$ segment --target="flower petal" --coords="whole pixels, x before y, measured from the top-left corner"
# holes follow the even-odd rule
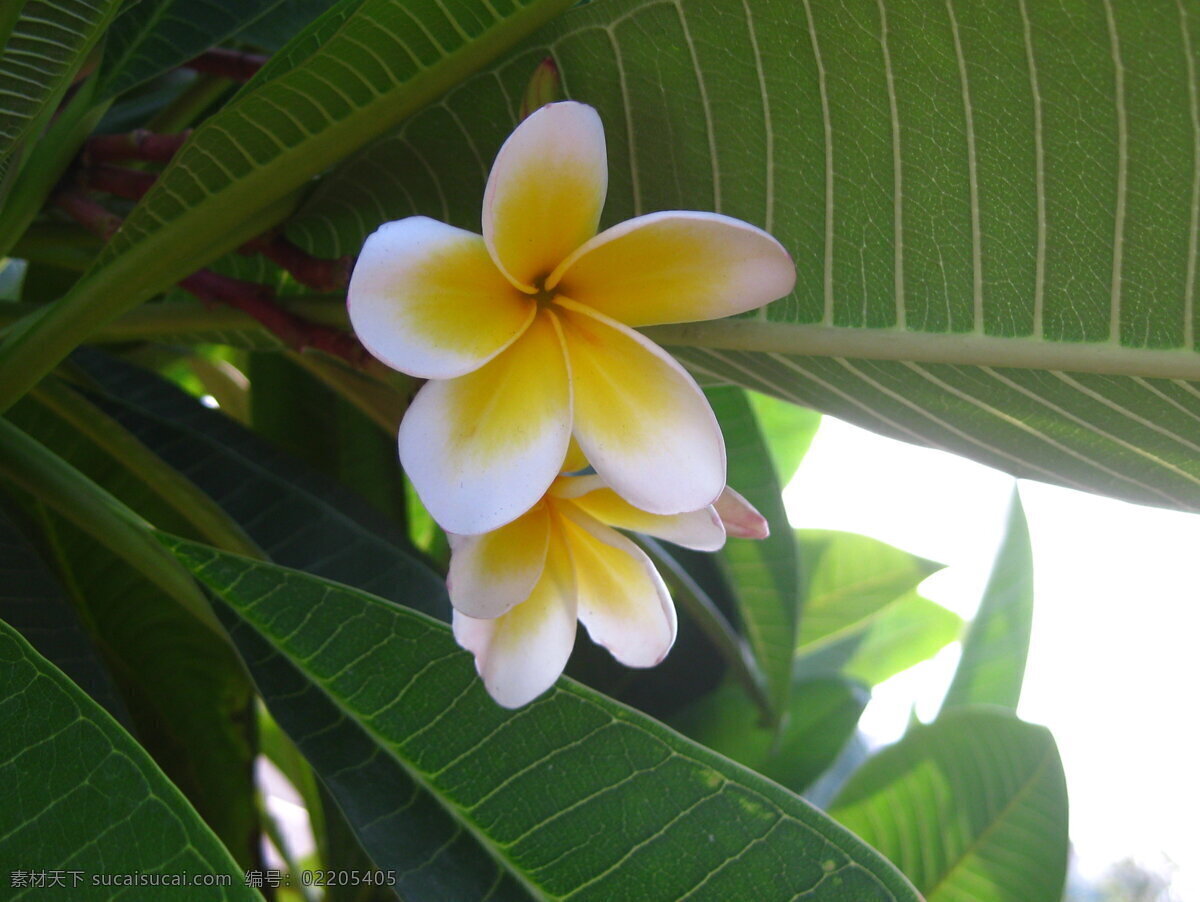
[[[571,565],[560,539],[552,538],[547,554],[545,571],[528,598],[502,616],[492,619],[474,619],[455,610],[453,617],[453,629],[456,642],[475,656],[476,668],[493,700],[506,708],[517,708],[531,701],[550,687],[562,672],[573,648],[576,629],[576,610]]]
[[[789,293],[795,284],[795,267],[786,250],[769,234],[745,222],[715,213],[668,211],[645,215],[616,225],[586,243],[560,265],[546,285],[618,321],[633,326],[715,319],[754,309]]]
[[[486,619],[498,617],[528,598],[543,573],[550,534],[549,514],[544,505],[538,504],[530,511],[496,530],[479,535],[459,537],[453,548],[447,581],[451,601],[456,610],[471,617]]]
[[[602,123],[594,108],[573,101],[546,105],[525,119],[504,143],[492,167],[483,201],[483,233],[489,250],[497,264],[519,288],[530,291],[565,258],[595,234],[607,188],[606,150]]]
[[[451,378],[477,369],[518,338],[536,314],[536,303],[509,284],[490,258],[481,236],[423,217],[413,217],[385,224],[367,238],[353,271],[348,290],[348,313],[356,335],[374,356],[395,369],[423,378]]]
[[[574,434],[588,461],[612,488],[633,505],[651,513],[672,514],[699,510],[711,504],[725,483],[725,451],[720,429],[709,405],[696,383],[673,358],[641,335],[564,298],[559,298],[564,339],[570,361],[574,409]]]
[[[597,476],[562,477],[552,486],[551,493],[556,497],[566,499],[602,524],[652,536],[700,551],[717,551],[724,545],[726,534],[721,520],[712,506],[695,511],[671,515],[652,514],[635,507],[620,497]]]
[[[736,491],[726,486],[714,504],[714,508],[728,534],[732,537],[761,540],[770,536],[769,522],[753,505]]]
[[[428,382],[416,396],[399,428],[400,460],[431,516],[447,531],[467,535],[489,532],[527,512],[541,497],[560,470],[570,439],[571,405],[567,366],[559,336],[551,317],[539,316],[513,346],[477,371],[454,379]]]
[[[650,667],[660,662],[670,650],[676,636],[677,624],[675,609],[664,583],[648,557],[627,538],[565,505],[556,507],[562,514],[561,522],[573,564],[578,614],[593,641],[609,650],[617,661],[629,667]]]

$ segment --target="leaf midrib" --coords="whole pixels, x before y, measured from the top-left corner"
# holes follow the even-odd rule
[[[1200,381],[1200,354],[1186,349],[1136,348],[1113,342],[1067,342],[1027,337],[1002,337],[974,333],[934,333],[892,328],[857,328],[743,319],[654,326],[643,330],[647,336],[664,347],[704,348],[792,355],[1030,369]]]
[[[1029,776],[990,822],[972,841],[955,861],[924,894],[928,900],[934,900],[936,892],[964,867],[964,863],[982,848],[990,835],[1003,823],[1019,803],[1032,791],[1032,787],[1038,784],[1055,757],[1050,747],[1046,745],[1036,766]]]

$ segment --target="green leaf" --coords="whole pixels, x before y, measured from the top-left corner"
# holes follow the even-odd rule
[[[974,703],[993,704],[1015,710],[1020,698],[1029,644],[1033,613],[1033,559],[1028,528],[1018,492],[1014,489],[1008,517],[1007,527],[979,608],[964,638],[962,655],[943,705],[944,710]]]
[[[780,495],[781,488],[767,447],[745,392],[735,387],[710,388],[706,393],[725,435],[729,485],[744,496],[767,519],[772,534],[764,540],[729,538],[720,555],[737,602],[742,628],[764,676],[776,719],[786,710],[791,686],[791,666],[795,647],[798,570],[796,545]]]
[[[10,517],[0,510],[0,618],[21,633],[37,652],[46,658],[120,722],[127,723],[129,715],[117,694],[113,683],[76,611],[68,600],[66,593],[43,558]]]
[[[729,682],[690,706],[671,722],[673,726],[696,741],[770,778],[797,793],[802,792],[830,766],[854,731],[869,696],[863,687],[840,678],[825,677],[795,682],[790,695],[787,716],[779,730],[764,727],[739,687]]]
[[[107,394],[96,398],[98,405],[147,446],[215,500],[271,559],[393,599],[410,596],[409,604],[422,604],[425,612],[448,620],[449,603],[441,580],[409,557],[411,547],[401,530],[362,501],[265,442],[228,417],[208,409],[170,383],[146,371],[96,352],[77,354],[74,360]]]
[[[80,870],[88,882],[97,874],[181,874],[225,876],[226,887],[188,887],[189,900],[231,900],[262,899],[244,884],[242,871],[173,785],[109,715],[35,651],[10,627],[0,622],[0,721],[6,725],[0,733],[0,826],[0,858],[9,870]],[[38,898],[46,890],[35,889],[10,898]],[[78,898],[93,894],[80,890]]]
[[[45,380],[32,394],[10,412],[9,419],[159,528],[202,540],[231,551],[252,556],[261,554],[245,532],[209,497],[114,420],[72,388],[55,378]]]
[[[0,409],[5,409],[98,327],[281,220],[312,177],[423,106],[567,6],[571,0],[509,0],[498,7],[487,0],[363,0],[348,17],[306,56],[268,78],[265,68],[256,83],[203,123],[163,172],[76,287],[60,301],[25,324],[0,347]]]
[[[1067,789],[1057,749],[1049,730],[1019,721],[1011,713],[994,709],[966,708],[948,712],[932,725],[914,727],[904,739],[874,756],[848,781],[829,812],[883,852],[904,871],[929,902],[970,899],[974,902],[1059,902],[1066,875],[1068,844]]]
[[[801,606],[801,621],[797,645],[798,651],[811,652],[820,644],[827,644],[865,627],[870,620],[907,593],[942,566],[866,536],[843,532],[805,529],[795,530],[805,582]]]
[[[240,864],[250,869],[259,863],[259,826],[252,766],[257,752],[253,722],[253,688],[226,636],[195,628],[197,622],[139,573],[62,517],[44,511],[40,519],[42,534],[58,576],[71,593],[73,605],[82,612],[130,716],[131,732],[210,826]]]
[[[447,627],[421,615],[335,584],[167,537],[163,539],[222,599],[239,641],[255,639],[250,665],[273,680],[263,693],[284,703],[274,712],[337,795],[377,864],[402,874],[402,894],[412,881],[422,898],[477,898],[442,894],[429,881],[491,879],[503,898],[521,898],[520,889],[539,898],[693,897],[723,899],[751,884],[765,899],[806,892],[809,899],[917,899],[887,863],[802,800],[649,720],[568,681],[516,713],[496,707],[481,688],[468,655],[455,648]],[[348,735],[354,752],[348,759],[340,753]],[[462,861],[476,862],[469,874]]]
[[[541,30],[521,48],[325,178],[288,226],[291,238],[322,254],[352,253],[380,222],[420,213],[476,229],[486,169],[515,116],[508,98],[518,97],[538,60],[553,54],[571,97],[597,106],[607,127],[611,174],[605,224],[658,209],[711,209],[751,221],[778,236],[799,265],[794,294],[745,319],[648,329],[702,378],[745,385],[904,440],[953,451],[1022,476],[1163,506],[1200,509],[1200,448],[1193,431],[1200,389],[1196,296],[1200,100],[1195,90],[1200,17],[1189,4],[927,3],[923,0],[830,3],[609,0],[575,8]]]
[[[100,79],[99,97],[108,97],[121,94],[193,58],[237,32],[278,5],[281,0],[208,0],[200,4],[193,0],[142,0],[127,6],[114,23],[108,35]]]
[[[820,426],[821,413],[756,392],[748,391],[747,395],[769,450],[780,486],[785,488],[794,476]]]
[[[912,591],[893,602],[868,621],[865,627],[846,636],[812,655],[798,658],[797,670],[806,671],[826,654],[842,661],[837,671],[873,686],[896,674],[932,657],[948,644],[960,638],[964,622],[960,616]]]
[[[12,0],[12,11],[19,11],[9,33],[0,32],[0,83],[5,86],[0,96],[0,207],[13,176],[9,171],[18,169],[23,158],[31,152],[41,130],[48,121],[81,66],[121,6],[121,0],[28,0],[24,3]],[[6,9],[0,19],[8,18],[10,12]]]
[[[193,582],[159,546],[150,536],[147,523],[117,499],[7,420],[0,418],[0,472],[22,489],[71,520],[165,592],[175,605],[216,634],[220,632],[206,601]]]

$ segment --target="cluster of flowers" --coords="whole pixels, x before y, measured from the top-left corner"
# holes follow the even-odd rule
[[[399,433],[400,460],[427,509],[450,536],[452,553],[448,582],[456,641],[471,652],[488,691],[501,706],[519,707],[548,689],[561,674],[574,643],[577,620],[624,665],[647,668],[661,661],[676,638],[675,610],[662,580],[645,553],[616,529],[637,531],[700,550],[717,550],[729,535],[764,538],[765,520],[726,484],[725,450],[718,423],[697,384],[675,360],[632,327],[718,318],[758,307],[791,292],[796,273],[782,245],[760,229],[719,214],[670,211],[637,217],[596,234],[607,187],[606,147],[600,117],[589,105],[563,101],[530,114],[504,143],[491,170],[483,202],[482,236],[420,216],[385,224],[366,240],[349,287],[349,314],[356,333],[372,354],[395,369],[427,380],[404,417]]]

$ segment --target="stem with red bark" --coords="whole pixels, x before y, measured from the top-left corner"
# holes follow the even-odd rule
[[[240,310],[253,318],[293,350],[316,349],[341,359],[358,369],[367,369],[373,362],[365,348],[352,336],[339,330],[310,322],[283,309],[276,304],[273,290],[266,286],[229,277],[203,268],[180,281],[179,286],[206,303],[223,303]],[[106,240],[120,228],[122,220],[80,190],[68,188],[58,192],[54,199],[56,204],[84,227]]]
[[[184,67],[203,73],[231,79],[240,82],[248,82],[267,61],[269,57],[263,55],[246,53],[220,48],[214,48],[183,64]]]

